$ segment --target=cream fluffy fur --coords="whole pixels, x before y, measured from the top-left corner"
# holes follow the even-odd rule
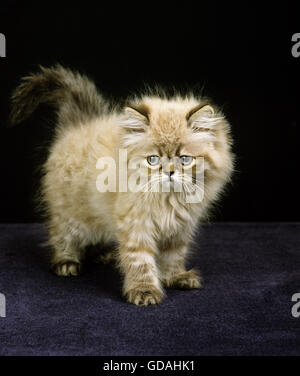
[[[129,302],[139,305],[155,304],[160,302],[164,294],[163,286],[177,286],[187,288],[197,288],[201,286],[198,273],[194,270],[186,271],[185,262],[191,240],[198,222],[206,216],[211,203],[216,200],[232,173],[233,161],[229,126],[222,113],[201,99],[192,96],[168,98],[164,96],[148,95],[131,100],[130,105],[120,111],[109,111],[87,79],[58,66],[51,69],[42,68],[40,75],[32,75],[26,78],[13,97],[14,106],[35,93],[29,90],[30,86],[41,87],[41,81],[46,82],[53,78],[66,84],[57,90],[56,97],[60,95],[58,106],[59,123],[55,141],[51,147],[48,160],[45,164],[41,192],[41,197],[48,216],[49,242],[53,250],[52,264],[56,273],[65,276],[78,274],[87,245],[102,242],[116,242],[118,246],[115,256],[119,267],[124,276],[123,294]],[[175,157],[186,155],[205,158],[205,175],[204,198],[200,203],[186,203],[183,194],[173,192],[99,192],[96,187],[96,181],[100,171],[96,169],[97,160],[102,157],[113,157],[118,164],[118,152],[120,148],[127,150],[129,159],[136,158],[146,162],[147,156]],[[67,93],[73,91],[88,99],[82,106]],[[11,116],[20,119],[29,115],[33,109],[25,108]],[[154,172],[159,179],[166,175],[161,167]],[[45,101],[52,94],[43,86]],[[97,111],[85,111],[92,102]],[[74,115],[80,105],[84,115]],[[174,178],[178,175],[175,167]],[[154,170],[152,166],[148,166],[149,170]]]

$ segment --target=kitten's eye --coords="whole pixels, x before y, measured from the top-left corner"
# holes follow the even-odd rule
[[[190,156],[182,155],[184,156],[180,156],[180,160],[183,166],[184,165],[186,166],[189,165],[193,162],[193,158],[194,157]]]
[[[158,156],[149,156],[148,158],[147,156],[147,161],[150,165],[155,166],[159,164],[160,162],[160,157]]]

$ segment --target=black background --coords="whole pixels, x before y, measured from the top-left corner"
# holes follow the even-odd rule
[[[214,220],[235,221],[299,221],[298,155],[300,118],[298,93],[300,60],[291,56],[291,36],[300,30],[293,18],[297,14],[292,5],[255,2],[192,2],[168,3],[141,2],[137,5],[113,3],[109,6],[99,2],[95,5],[57,5],[51,2],[38,5],[11,1],[0,5],[0,31],[6,35],[8,57],[0,59],[0,119],[1,125],[0,158],[0,222],[24,222],[40,220],[34,213],[32,199],[38,184],[37,168],[44,160],[53,132],[55,121],[54,111],[41,107],[31,119],[14,128],[6,129],[10,94],[22,76],[36,69],[38,64],[48,66],[57,62],[85,73],[95,81],[99,89],[107,95],[117,99],[141,88],[144,83],[158,83],[166,86],[203,88],[203,94],[209,96],[222,107],[232,125],[235,152],[237,156],[236,174],[214,216]]]

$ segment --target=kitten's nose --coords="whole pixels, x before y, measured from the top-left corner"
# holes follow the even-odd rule
[[[169,176],[170,179],[171,177],[174,173],[174,171],[164,171],[164,173],[168,176]]]

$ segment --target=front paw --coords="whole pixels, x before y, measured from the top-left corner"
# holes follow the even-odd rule
[[[152,285],[141,284],[131,289],[125,293],[125,296],[128,302],[139,306],[147,306],[151,304],[159,304],[161,301],[163,297],[163,292],[156,287]]]
[[[184,289],[198,289],[202,288],[201,279],[199,275],[196,271],[192,269],[193,270],[186,271],[172,277],[173,278],[167,281],[167,286],[171,287],[178,287]]]

